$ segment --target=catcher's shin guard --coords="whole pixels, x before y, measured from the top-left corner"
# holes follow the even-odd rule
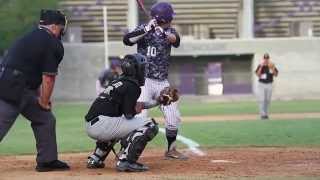
[[[132,132],[126,137],[121,140],[122,152],[119,158],[120,161],[127,161],[130,163],[135,163],[138,159],[143,151],[148,142],[152,140],[157,134],[159,129],[157,124],[152,118],[152,122],[150,122],[144,126],[135,130]]]
[[[96,147],[94,153],[88,157],[87,168],[95,169],[98,168],[104,168],[105,164],[103,163],[110,152],[113,148],[113,147],[116,142],[117,141],[113,141],[103,142],[97,141],[96,143]]]

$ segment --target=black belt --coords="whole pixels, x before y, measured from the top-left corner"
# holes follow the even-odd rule
[[[2,68],[0,65],[0,78],[1,76],[5,71],[9,71],[10,72],[15,76],[20,76],[26,74],[21,71],[17,69],[9,67],[2,66]],[[30,85],[27,83],[26,83],[25,87],[30,90],[36,90],[39,88],[35,88]]]
[[[5,68],[0,66],[0,79],[4,73]]]
[[[87,120],[87,122],[90,122],[91,126],[98,122],[100,120],[99,117],[96,117],[90,120]]]
[[[9,67],[2,66],[2,68],[0,65],[0,72],[3,72],[7,70],[11,71],[13,75],[18,76],[18,75],[22,75],[25,74],[21,71],[17,69]]]

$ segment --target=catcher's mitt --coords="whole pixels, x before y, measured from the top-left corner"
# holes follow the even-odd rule
[[[178,100],[179,98],[178,91],[177,89],[170,87],[166,87],[160,92],[160,96],[158,97],[158,101],[161,105],[165,105],[165,106],[169,105],[173,102],[179,101]]]

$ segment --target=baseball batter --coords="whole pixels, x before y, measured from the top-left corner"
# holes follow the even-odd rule
[[[153,102],[159,95],[161,90],[170,85],[168,81],[168,73],[170,61],[171,48],[172,46],[176,48],[180,46],[180,39],[179,35],[174,28],[171,27],[171,22],[175,13],[171,5],[166,2],[160,2],[152,6],[151,11],[152,20],[151,20],[146,24],[139,25],[135,30],[126,34],[123,39],[124,44],[130,46],[137,44],[137,52],[147,56],[148,64],[146,68],[146,75],[145,86],[142,87],[142,91],[138,101],[141,102]],[[166,136],[168,144],[168,148],[165,153],[166,159],[187,159],[186,156],[176,150],[176,139],[180,122],[180,114],[177,102],[176,102],[166,106],[160,106],[160,108],[163,113],[165,118]],[[140,116],[147,116],[147,111],[144,109]]]

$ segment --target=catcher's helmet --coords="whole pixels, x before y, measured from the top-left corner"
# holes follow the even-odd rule
[[[170,3],[164,2],[160,2],[155,4],[151,7],[151,16],[157,20],[157,23],[161,24],[162,23],[168,23],[172,21],[173,17],[175,14],[173,8]]]
[[[121,65],[122,70],[124,75],[132,77],[137,80],[140,86],[142,86],[144,85],[145,77],[145,68],[147,61],[146,62],[146,57],[140,54],[130,54],[125,56]]]

